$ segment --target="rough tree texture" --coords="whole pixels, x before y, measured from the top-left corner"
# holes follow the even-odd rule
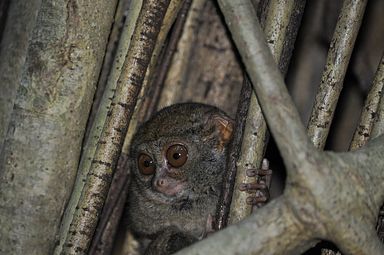
[[[26,52],[28,47],[28,41],[35,24],[37,14],[41,4],[41,0],[33,0],[29,1],[17,0],[11,3],[9,7],[8,13],[2,13],[2,22],[6,21],[6,25],[2,34],[0,48],[0,83],[1,81],[0,90],[1,90],[0,97],[0,153],[1,153],[5,137],[12,112],[21,75],[26,56]],[[7,19],[3,18],[7,14]],[[5,24],[0,24],[1,28]],[[2,3],[1,7],[5,7]]]
[[[384,197],[384,189],[382,185],[384,178],[383,168],[384,144],[384,136],[380,136],[360,150],[349,153],[318,152],[309,140],[304,127],[287,91],[280,73],[276,66],[263,37],[263,33],[256,19],[250,1],[244,0],[239,1],[221,0],[220,5],[258,96],[266,118],[287,168],[287,182],[284,194],[239,223],[231,226],[180,252],[179,254],[297,254],[306,250],[313,240],[326,239],[334,242],[344,254],[369,255],[382,253],[384,246],[378,239],[375,229],[376,218]]]
[[[142,86],[143,80],[152,55],[158,34],[170,1],[166,0],[160,1],[149,0],[144,1],[141,9],[130,46],[119,78],[114,96],[108,116],[108,120],[105,124],[92,161],[87,180],[81,195],[78,206],[69,229],[69,233],[65,242],[63,250],[64,254],[86,254],[88,249],[109,189],[115,166],[117,162],[134,108],[136,104],[138,95]]]
[[[32,33],[25,59],[24,65],[22,65],[22,45],[12,79],[6,79],[11,83],[5,86],[19,86],[0,163],[1,172],[0,193],[0,254],[48,254],[52,252],[63,209],[70,194],[77,168],[83,136],[110,28],[112,23],[115,6],[114,1],[102,1],[42,1],[34,28],[28,26],[32,24],[24,24]],[[36,9],[30,5],[32,1],[24,1],[23,5],[19,5],[19,12],[34,14]],[[19,21],[24,22],[22,13],[8,23],[18,29]],[[12,40],[13,43],[25,43],[25,36],[22,32],[22,41]],[[15,61],[15,59],[4,59],[2,54],[2,61]],[[32,2],[38,6],[38,1]]]

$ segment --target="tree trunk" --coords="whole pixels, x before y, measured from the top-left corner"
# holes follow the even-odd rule
[[[11,80],[2,80],[1,89],[10,86],[15,88],[19,87],[14,104],[8,105],[7,109],[13,109],[5,140],[4,148],[0,161],[1,172],[0,195],[0,254],[48,254],[52,252],[64,207],[69,197],[76,173],[84,132],[94,93],[115,9],[115,1],[55,1],[36,1],[33,10],[25,3],[19,6],[20,16],[9,16],[6,30],[18,27],[23,20],[18,18],[24,13],[38,14],[33,27],[33,18],[26,25],[30,26],[31,35],[25,56],[20,52],[19,69],[14,69],[15,73]],[[9,62],[14,60],[3,55],[2,61]],[[4,37],[3,42],[19,42]],[[11,94],[7,100],[12,100]],[[21,63],[25,57],[25,64]]]

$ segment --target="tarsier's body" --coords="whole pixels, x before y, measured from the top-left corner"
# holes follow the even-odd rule
[[[142,126],[132,140],[130,165],[132,173],[132,179],[129,197],[129,216],[130,226],[135,232],[148,237],[164,236],[179,233],[191,241],[200,239],[212,230],[211,220],[214,215],[221,188],[222,178],[224,172],[226,159],[226,148],[232,134],[233,123],[227,115],[215,107],[199,104],[179,104],[163,109]]]
[[[227,155],[227,148],[232,136],[234,122],[222,111],[212,106],[194,103],[187,103],[174,105],[161,110],[139,128],[132,140],[129,165],[132,175],[129,195],[128,212],[129,227],[137,234],[154,239],[147,250],[146,254],[170,254],[204,237],[208,233],[213,231],[212,223],[221,190]],[[249,185],[245,189],[254,188],[258,185]]]

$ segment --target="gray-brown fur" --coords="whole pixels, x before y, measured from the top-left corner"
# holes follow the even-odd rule
[[[128,205],[128,215],[129,227],[137,234],[155,239],[149,247],[148,254],[166,254],[177,250],[188,244],[204,237],[206,233],[212,231],[210,224],[216,208],[225,167],[227,145],[230,139],[233,125],[232,120],[222,111],[212,106],[194,103],[186,103],[175,105],[165,108],[156,114],[139,128],[132,140],[129,165],[132,173]],[[144,175],[139,172],[137,159],[142,152],[152,157],[157,170],[170,166],[164,158],[164,147],[176,142],[184,144],[188,150],[188,158],[184,165],[177,169],[177,179],[186,181],[186,186],[174,196],[166,195],[155,190],[153,182],[157,172],[152,175]]]

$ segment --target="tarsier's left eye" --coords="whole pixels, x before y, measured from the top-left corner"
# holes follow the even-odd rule
[[[175,144],[171,146],[167,149],[166,156],[168,162],[172,167],[176,167],[176,168],[180,167],[184,165],[188,158],[188,153],[187,148],[183,145],[179,144]]]
[[[145,175],[150,175],[154,173],[156,168],[155,164],[150,156],[144,153],[141,153],[138,158],[138,167],[141,173]]]

